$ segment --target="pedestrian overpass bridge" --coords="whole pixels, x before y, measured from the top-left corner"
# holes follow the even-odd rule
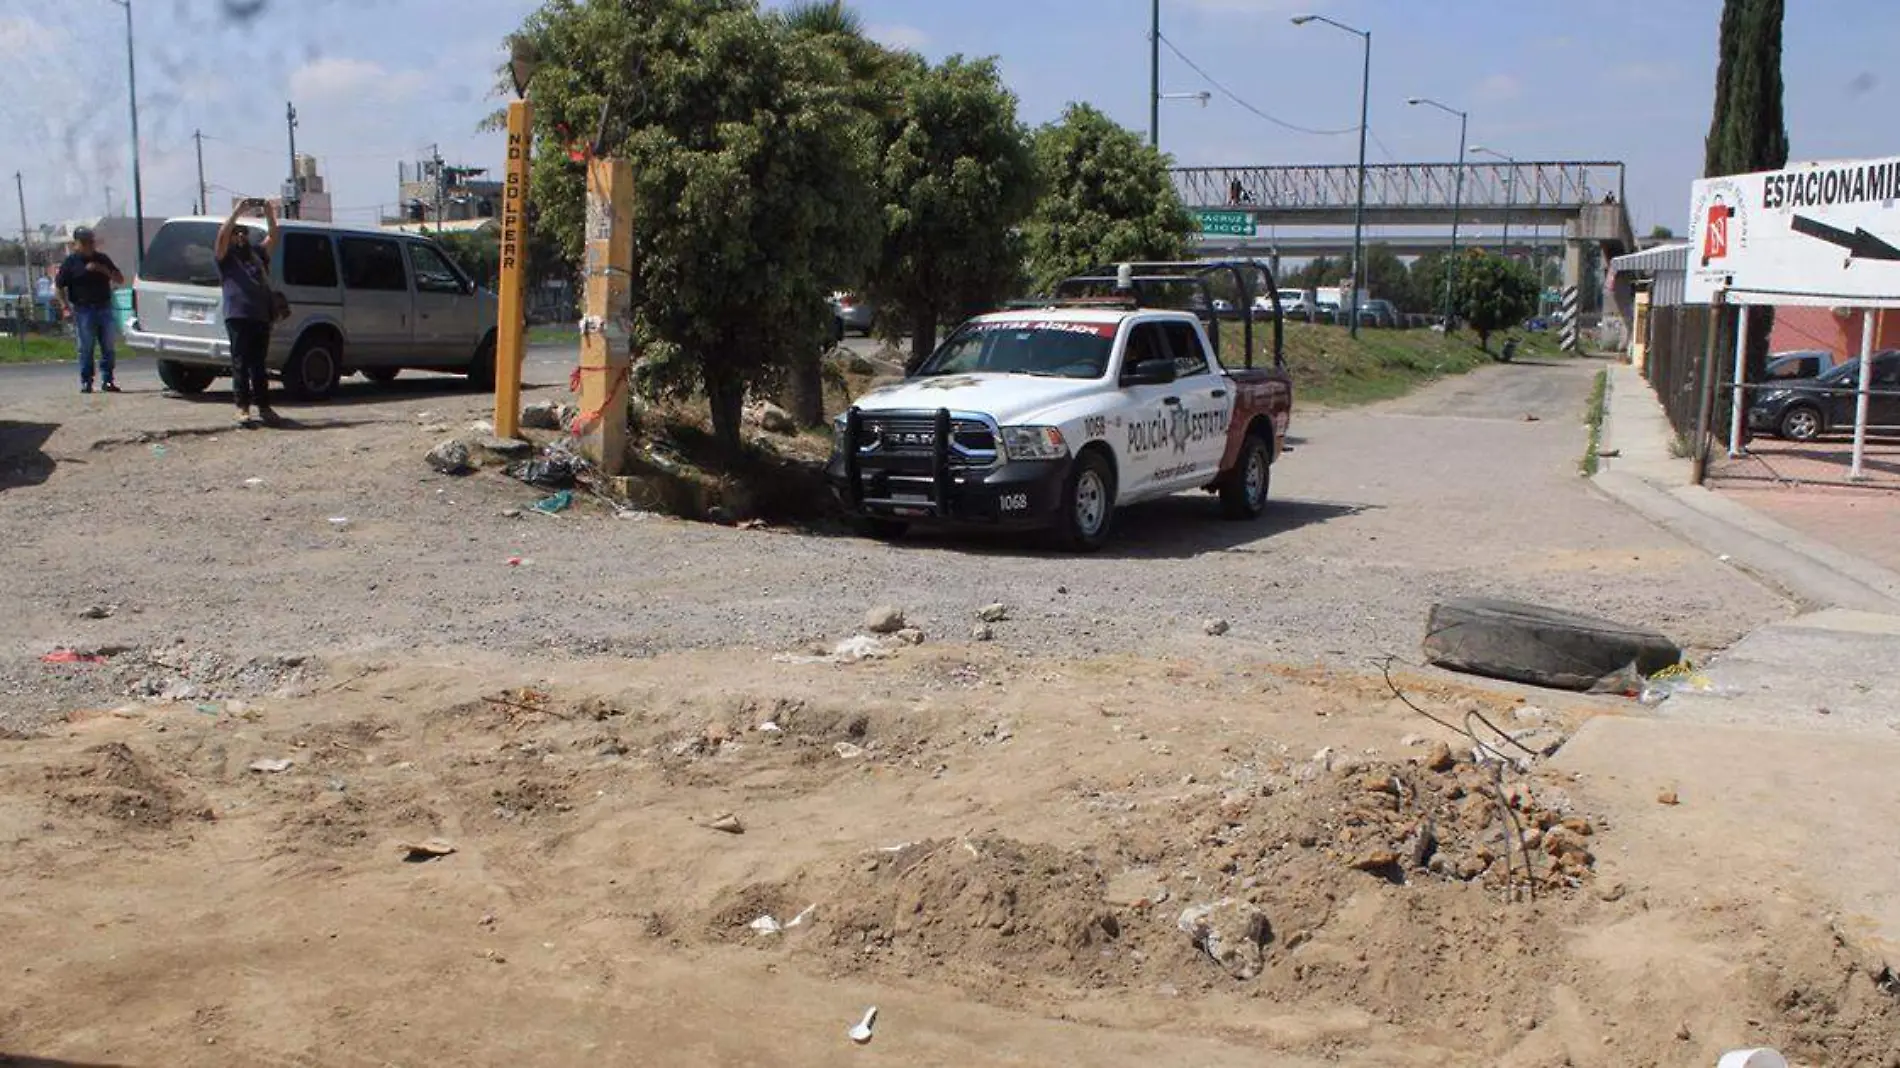
[[[1638,249],[1625,201],[1625,165],[1619,161],[1381,163],[1365,167],[1364,224],[1368,227],[1399,226],[1442,230],[1448,238],[1455,218],[1460,226],[1563,227],[1565,289],[1575,286],[1586,318],[1601,306],[1601,283],[1609,258]],[[1258,249],[1297,257],[1309,249],[1338,247],[1337,229],[1353,225],[1358,205],[1358,167],[1346,164],[1181,167],[1171,170],[1174,186],[1186,206],[1203,217],[1203,251]],[[1422,252],[1437,244],[1431,237],[1414,237],[1397,240],[1378,235],[1366,243],[1406,244],[1408,252]],[[1335,233],[1305,238],[1285,231],[1303,227],[1326,228]],[[1262,238],[1257,230],[1271,227],[1273,238]],[[1473,236],[1460,244],[1484,245]]]

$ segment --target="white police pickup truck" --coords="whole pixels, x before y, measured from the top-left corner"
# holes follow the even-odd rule
[[[1187,490],[1215,490],[1229,518],[1257,518],[1266,508],[1271,465],[1282,451],[1291,405],[1291,382],[1278,360],[1272,369],[1228,370],[1218,359],[1200,319],[1188,312],[1125,305],[1109,307],[1062,304],[983,315],[964,324],[901,382],[869,392],[836,421],[836,445],[827,471],[831,487],[864,534],[898,537],[913,523],[966,524],[1051,530],[1069,548],[1087,551],[1106,543],[1117,508]]]

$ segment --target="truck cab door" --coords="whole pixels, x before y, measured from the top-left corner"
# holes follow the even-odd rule
[[[1175,384],[1139,384],[1132,379],[1135,368],[1143,362],[1170,358],[1166,337],[1158,322],[1134,322],[1127,330],[1116,377],[1126,429],[1121,443],[1117,502],[1130,502],[1157,495],[1157,477],[1171,462],[1172,449],[1170,437],[1174,412],[1180,400]]]
[[[1176,319],[1161,325],[1176,365],[1175,394],[1179,399],[1173,410],[1172,459],[1161,465],[1173,475],[1159,482],[1177,490],[1205,486],[1216,476],[1223,461],[1236,402],[1234,383],[1216,369],[1200,326]]]

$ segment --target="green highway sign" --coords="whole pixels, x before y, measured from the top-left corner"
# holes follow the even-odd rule
[[[1254,217],[1248,212],[1202,211],[1197,213],[1201,233],[1205,235],[1216,235],[1250,237],[1256,236],[1257,229]]]

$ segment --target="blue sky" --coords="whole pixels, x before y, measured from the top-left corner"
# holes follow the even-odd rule
[[[1471,111],[1471,140],[1525,159],[1620,159],[1629,163],[1629,200],[1639,224],[1684,227],[1690,181],[1699,174],[1712,92],[1720,0],[1161,0],[1164,36],[1240,98],[1279,118],[1314,129],[1353,126],[1360,68],[1357,39],[1323,25],[1291,26],[1288,15],[1312,10],[1374,31],[1370,161],[1445,160],[1457,152],[1457,123],[1448,115],[1403,104],[1416,94]],[[135,0],[146,212],[179,214],[196,198],[192,130],[202,128],[214,203],[229,203],[225,190],[272,193],[286,172],[283,103],[294,98],[301,114],[298,148],[318,156],[343,219],[365,222],[395,201],[396,165],[438,145],[449,160],[493,166],[497,142],[474,127],[497,103],[488,96],[501,39],[533,5],[525,0],[265,0],[255,17],[233,16],[260,0]],[[6,1],[0,12],[0,99],[10,103],[0,130],[0,165],[23,172],[34,222],[89,216],[130,201],[122,10],[109,0]],[[858,0],[854,5],[877,38],[939,58],[948,54],[998,55],[1027,122],[1050,121],[1069,100],[1088,100],[1135,129],[1147,128],[1149,0]],[[1788,122],[1796,160],[1900,154],[1894,118],[1900,95],[1891,49],[1900,38],[1900,4],[1890,0],[1789,0],[1785,64]],[[1218,92],[1208,106],[1177,100],[1162,104],[1162,146],[1186,164],[1351,162],[1355,138],[1294,133],[1254,116]],[[1183,93],[1212,87],[1164,50],[1163,90]],[[18,226],[11,194],[0,226]]]

